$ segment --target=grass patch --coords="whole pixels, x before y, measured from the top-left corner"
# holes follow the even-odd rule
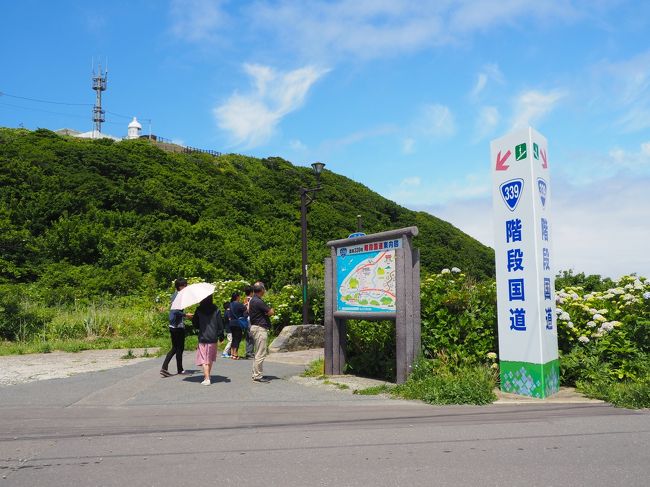
[[[614,382],[610,381],[598,381],[594,382],[582,381],[577,382],[577,389],[584,394],[589,397],[606,401],[618,407],[635,409],[650,408],[650,377],[646,377],[642,379],[631,381]]]
[[[90,339],[50,340],[38,339],[34,339],[29,341],[13,342],[0,342],[0,356],[9,355],[15,355],[37,353],[48,353],[53,351],[74,352],[78,352],[86,350],[109,349],[160,348],[163,355],[170,346],[170,341],[168,337],[152,338],[137,337],[121,338],[102,337],[104,338]],[[186,349],[196,348],[196,336],[188,336],[186,340]]]
[[[361,395],[369,395],[390,394],[395,386],[388,385],[386,384],[382,384],[384,385],[374,386],[367,388],[354,391],[354,394]]]
[[[483,365],[453,365],[445,360],[428,360],[420,358],[414,365],[413,370],[406,383],[399,385],[381,385],[355,391],[355,394],[364,395],[390,394],[391,396],[405,399],[418,400],[431,404],[442,405],[464,404],[479,405],[489,404],[497,400],[493,390],[496,386],[497,376],[493,370]]]
[[[455,369],[434,369],[428,377],[409,378],[407,382],[392,389],[392,394],[407,399],[416,399],[431,404],[444,405],[461,404],[484,405],[494,402],[496,398],[493,390],[496,386],[496,377],[493,371],[485,366],[462,366]]]
[[[305,371],[300,375],[303,377],[311,377],[320,378],[324,377],[324,359],[320,358],[311,362],[307,367]]]
[[[323,381],[323,384],[328,385],[332,385],[341,390],[346,390],[350,388],[348,385],[331,381],[327,379]]]

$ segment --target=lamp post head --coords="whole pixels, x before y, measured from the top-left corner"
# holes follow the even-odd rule
[[[311,164],[313,170],[317,177],[318,176],[319,177],[322,171],[325,166],[325,164],[321,162],[315,162]]]

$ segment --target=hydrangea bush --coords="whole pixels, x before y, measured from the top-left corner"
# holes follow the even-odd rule
[[[568,359],[562,365],[565,378],[569,383],[579,379],[600,380],[605,378],[618,379],[636,379],[648,373],[647,360],[650,349],[650,282],[645,278],[630,274],[614,282],[614,286],[603,291],[585,292],[581,286],[570,286],[556,292],[559,344],[561,350]],[[593,361],[595,366],[586,366]]]

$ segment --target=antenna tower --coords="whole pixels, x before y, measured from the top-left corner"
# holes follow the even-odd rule
[[[97,73],[96,73],[93,65],[92,84],[92,88],[96,93],[96,100],[95,105],[93,108],[93,115],[94,131],[101,134],[101,125],[105,120],[105,112],[102,108],[102,92],[107,89],[107,77],[108,69],[102,71],[102,66],[103,65],[99,64]]]

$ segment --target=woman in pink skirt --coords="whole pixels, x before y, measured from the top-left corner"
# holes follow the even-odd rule
[[[198,331],[198,346],[196,354],[196,365],[203,367],[204,376],[204,380],[201,384],[206,386],[211,384],[211,380],[210,376],[212,365],[216,359],[217,353],[217,340],[224,340],[224,327],[223,322],[219,308],[213,304],[212,294],[201,301],[192,319],[193,324]]]

